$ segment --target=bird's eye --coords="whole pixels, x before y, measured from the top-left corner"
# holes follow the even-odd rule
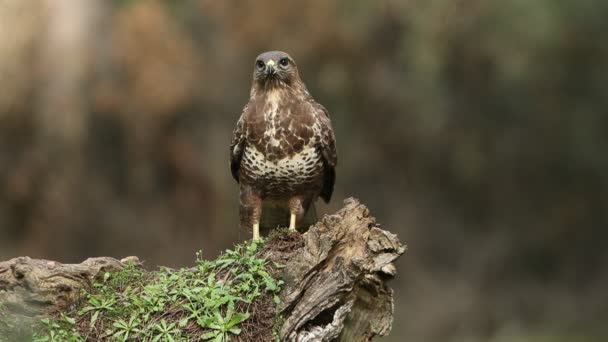
[[[288,58],[282,58],[279,62],[282,67],[287,67],[289,65],[289,61]]]
[[[259,60],[256,63],[257,68],[261,70],[262,69],[266,66],[265,65],[263,61]]]

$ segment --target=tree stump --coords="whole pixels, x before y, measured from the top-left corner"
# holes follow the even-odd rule
[[[390,333],[393,317],[393,292],[386,283],[397,273],[393,262],[405,252],[405,248],[394,234],[381,229],[364,205],[355,199],[349,198],[342,209],[332,215],[327,215],[304,234],[292,233],[273,234],[259,252],[265,258],[282,267],[273,267],[271,273],[285,282],[280,294],[281,302],[276,310],[283,318],[279,333],[282,341],[368,341],[378,335],[382,336]],[[82,289],[89,289],[94,281],[101,281],[104,273],[122,269],[128,263],[140,263],[136,257],[130,257],[120,260],[108,257],[90,258],[79,264],[63,264],[52,261],[32,259],[28,257],[20,257],[0,263],[0,306],[12,313],[32,317],[77,304]]]

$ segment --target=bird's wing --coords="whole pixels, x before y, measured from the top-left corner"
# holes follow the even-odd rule
[[[325,202],[329,202],[333,192],[336,175],[335,172],[335,168],[337,164],[337,155],[334,134],[328,112],[322,105],[315,102],[314,105],[321,128],[318,144],[318,148],[320,149],[323,159],[324,165],[324,172],[323,187],[320,195],[324,200]]]
[[[247,105],[243,111],[243,113],[239,119],[235,128],[233,134],[232,140],[230,146],[230,167],[233,178],[239,183],[239,173],[240,165],[243,153],[245,147],[246,137],[246,133],[244,115],[247,109]]]

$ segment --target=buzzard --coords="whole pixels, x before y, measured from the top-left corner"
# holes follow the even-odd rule
[[[265,222],[266,228],[275,228],[280,224],[285,225],[289,218],[289,229],[293,231],[304,226],[303,218],[314,215],[314,202],[319,196],[327,202],[331,199],[334,186],[337,158],[334,135],[327,110],[313,99],[300,77],[295,61],[286,52],[271,51],[260,54],[255,60],[249,101],[244,108],[235,128],[230,147],[230,164],[232,175],[239,184],[240,192],[240,206],[239,210],[241,227],[253,230],[253,240],[259,239],[260,222]],[[269,219],[262,221],[262,214]]]

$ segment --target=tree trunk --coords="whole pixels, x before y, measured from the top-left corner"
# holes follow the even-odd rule
[[[351,198],[344,201],[346,206],[333,215],[327,215],[304,234],[276,234],[269,238],[264,248],[258,252],[266,258],[285,267],[273,270],[273,276],[282,279],[285,283],[280,294],[281,303],[277,309],[283,318],[280,335],[282,341],[367,341],[378,335],[387,335],[390,331],[393,318],[393,293],[386,283],[395,275],[396,271],[393,261],[403,254],[405,249],[396,236],[380,228],[365,206]],[[94,281],[101,281],[104,273],[121,269],[127,263],[140,261],[134,256],[119,260],[108,257],[90,258],[79,264],[62,264],[52,261],[32,259],[28,257],[20,257],[0,263],[0,305],[14,313],[27,316],[41,315],[51,309],[60,309],[76,304],[82,289],[89,289]]]

